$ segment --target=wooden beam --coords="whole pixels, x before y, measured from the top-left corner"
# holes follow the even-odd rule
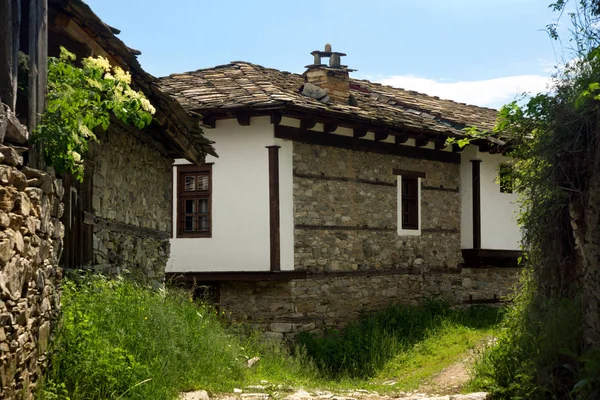
[[[473,249],[481,249],[481,202],[480,179],[480,172],[481,160],[471,160],[472,166],[472,206],[473,240]]]
[[[21,0],[3,0],[0,4],[0,61],[0,92],[0,100],[9,106],[13,112],[16,112],[17,88],[18,62],[18,53],[20,45]]]
[[[459,153],[463,151],[465,147],[465,146],[462,147],[455,143],[452,146],[452,151],[455,153]]]
[[[251,118],[251,114],[249,113],[243,112],[239,112],[236,114],[236,118],[240,126],[249,126],[250,124]]]
[[[354,138],[360,138],[365,137],[367,133],[367,129],[361,128],[354,128],[353,133]]]
[[[344,148],[357,151],[361,151],[402,156],[409,158],[423,159],[455,164],[460,164],[461,155],[454,153],[436,151],[432,149],[414,148],[416,147],[398,145],[384,142],[378,142],[367,140],[356,140],[355,138],[333,134],[329,135],[325,135],[321,132],[307,131],[302,131],[296,128],[279,125],[275,127],[275,137],[294,141],[331,147]]]
[[[338,126],[338,124],[334,122],[328,122],[324,123],[324,133],[331,133],[337,130]]]
[[[418,147],[422,147],[426,146],[429,142],[429,140],[428,138],[420,137],[415,139],[415,146]]]
[[[307,117],[300,120],[300,129],[302,130],[306,130],[311,129],[315,126],[317,122],[316,118],[312,117]]]
[[[398,175],[409,178],[417,178],[426,179],[426,173],[422,171],[416,171],[393,168],[392,173],[394,175]]]
[[[28,127],[30,132],[34,131],[41,116],[44,111],[46,102],[48,50],[48,9],[47,0],[30,0],[29,5],[29,76],[28,97]],[[37,142],[31,146],[31,150],[29,154],[29,164],[32,168],[41,169],[45,168],[43,153],[43,142]]]
[[[409,137],[405,134],[399,134],[395,135],[395,143],[397,144],[401,144],[406,143]]]
[[[282,118],[282,114],[278,112],[275,112],[270,115],[270,123],[275,125],[279,125],[281,122]]]
[[[298,279],[306,279],[306,271],[281,271],[277,272],[265,271],[257,271],[247,272],[238,271],[234,272],[194,272],[172,273],[166,273],[166,277],[167,281],[184,282],[212,282],[235,281],[241,282],[248,281],[252,282],[269,281],[288,281]]]
[[[376,131],[375,134],[375,141],[379,141],[377,142],[383,141],[388,138],[389,134],[390,133],[386,130],[382,130],[380,131]]]
[[[95,226],[95,230],[106,230],[119,233],[123,233],[132,236],[144,238],[152,238],[160,240],[168,240],[170,236],[169,232],[167,232],[135,226],[123,223],[112,221],[96,216],[92,213],[88,212],[84,212],[83,224]]]
[[[202,124],[205,126],[213,129],[216,128],[216,121],[215,117],[210,114],[206,114],[208,115],[202,115]]]
[[[489,152],[491,148],[491,146],[489,142],[483,142],[478,145],[479,151],[485,153],[485,152]]]
[[[276,272],[281,270],[280,259],[280,211],[279,186],[279,152],[280,146],[273,145],[271,146],[267,146],[268,152],[269,176],[269,199],[270,221],[270,272]]]
[[[439,139],[435,141],[435,149],[438,150],[442,150],[446,148],[447,147],[446,143],[446,139],[445,138],[443,139]]]

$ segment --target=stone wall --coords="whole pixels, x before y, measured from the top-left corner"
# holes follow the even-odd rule
[[[222,282],[220,292],[220,300],[222,308],[231,313],[234,319],[254,324],[267,331],[268,335],[278,338],[288,337],[300,332],[322,333],[325,327],[342,329],[350,322],[357,319],[361,312],[378,310],[392,304],[418,305],[429,299],[441,299],[455,305],[460,305],[496,299],[500,300],[511,294],[512,289],[517,283],[519,270],[515,268],[492,268],[470,269],[465,268],[447,272],[438,271],[426,273],[400,273],[393,275],[353,276],[312,276],[307,279],[288,282],[262,282],[258,283]]]
[[[459,165],[305,144],[294,143],[294,175],[295,255],[296,269],[316,271],[365,270],[417,267],[422,268],[455,268],[461,263],[460,248],[460,222]],[[391,172],[394,168],[424,172],[428,175],[423,179],[421,192],[422,234],[418,236],[397,236],[397,177]]]
[[[165,157],[151,146],[141,141],[114,123],[102,137],[99,144],[94,144],[90,150],[89,157],[93,164],[93,174],[92,205],[93,213],[102,223],[94,225],[94,261],[95,269],[110,275],[128,273],[139,281],[148,282],[162,281],[169,253],[169,240],[172,223],[172,196],[171,192],[173,160]]]
[[[36,384],[46,363],[45,357],[52,325],[60,304],[59,287],[63,271],[58,267],[64,229],[59,219],[63,211],[62,203],[63,189],[60,181],[55,180],[48,174],[22,166],[23,160],[20,153],[27,148],[15,146],[27,144],[28,133],[6,107],[0,104],[0,144],[0,176],[0,398],[13,399],[19,398],[32,399]]]

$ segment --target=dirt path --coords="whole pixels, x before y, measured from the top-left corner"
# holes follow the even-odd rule
[[[469,351],[464,359],[446,368],[430,378],[415,391],[408,393],[399,393],[395,396],[385,395],[365,390],[352,390],[335,393],[328,391],[314,390],[310,392],[301,389],[294,392],[279,392],[263,393],[260,386],[254,386],[243,389],[236,389],[236,393],[221,394],[211,397],[204,391],[193,392],[182,394],[179,400],[316,400],[484,400],[488,398],[487,393],[482,392],[466,394],[460,394],[464,386],[469,380],[469,370],[474,360],[476,351],[488,343],[493,338],[487,338],[474,349]],[[389,380],[390,384],[394,382]]]

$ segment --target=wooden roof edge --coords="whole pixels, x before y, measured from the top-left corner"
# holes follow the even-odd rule
[[[158,79],[143,69],[137,58],[140,52],[129,47],[120,39],[114,35],[119,31],[108,25],[101,20],[86,3],[81,0],[49,0],[49,7],[57,8],[64,12],[80,26],[89,36],[88,40],[94,40],[99,46],[122,66],[131,72],[133,82],[149,99],[156,107],[164,108],[164,113],[168,116],[166,125],[162,125],[165,130],[177,131],[175,137],[166,135],[166,139],[172,142],[185,158],[192,162],[202,163],[206,153],[217,156],[211,141],[203,137],[203,132],[199,124],[199,120],[188,113],[177,100],[170,96],[157,85]]]

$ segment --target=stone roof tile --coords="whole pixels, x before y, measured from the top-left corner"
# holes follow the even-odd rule
[[[350,78],[350,93],[356,100],[357,107],[338,103],[324,103],[300,93],[300,87],[305,83],[302,75],[277,70],[241,61],[236,61],[229,64],[180,74],[174,74],[160,79],[160,85],[164,91],[176,99],[187,109],[195,111],[238,108],[256,108],[293,106],[306,111],[331,112],[342,118],[343,114],[380,124],[385,124],[398,129],[407,128],[428,133],[447,135],[462,135],[462,128],[475,126],[485,130],[491,130],[495,123],[497,111],[493,109],[464,104],[421,93]]]

